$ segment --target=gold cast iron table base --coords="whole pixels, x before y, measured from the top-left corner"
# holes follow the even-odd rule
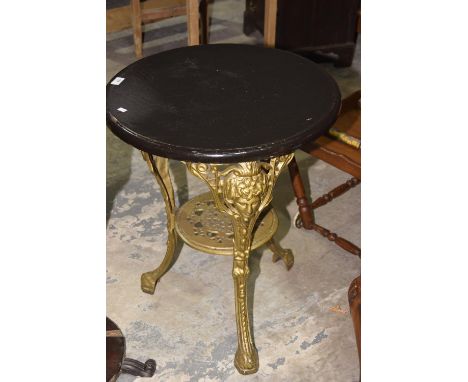
[[[185,204],[176,212],[174,194],[168,167],[168,159],[142,152],[143,157],[157,180],[164,198],[166,208],[168,237],[166,254],[160,266],[154,270],[143,274],[141,278],[141,287],[144,292],[153,294],[157,283],[172,265],[177,236],[194,248],[208,253],[233,256],[233,267],[232,274],[234,281],[238,346],[234,361],[235,366],[241,374],[252,374],[259,370],[258,354],[252,339],[247,300],[247,282],[249,274],[248,260],[251,250],[265,244],[273,253],[273,261],[283,260],[288,271],[295,261],[291,250],[281,248],[273,237],[278,226],[278,219],[273,209],[269,208],[275,183],[281,171],[292,160],[293,154],[281,156],[265,161],[242,162],[237,164],[222,165],[186,162],[186,166],[191,173],[206,182],[211,192],[196,197]]]
[[[311,142],[326,132],[335,121],[341,106],[341,96],[338,86],[331,76],[309,60],[279,49],[271,49],[239,44],[212,44],[168,50],[136,61],[115,75],[106,86],[106,122],[116,136],[140,150],[161,187],[166,204],[168,227],[168,244],[166,254],[160,266],[156,270],[142,274],[142,290],[153,294],[157,282],[172,263],[178,231],[194,247],[202,245],[207,237],[200,235],[200,227],[210,238],[209,245],[232,238],[233,270],[238,346],[234,361],[237,368],[243,374],[254,373],[258,368],[258,356],[252,339],[247,300],[248,261],[251,249],[263,241],[261,232],[270,237],[265,242],[274,253],[274,260],[283,259],[289,268],[293,261],[291,252],[280,248],[271,238],[274,230],[268,231],[267,208],[271,202],[273,188],[280,173],[292,158],[292,153],[306,142]],[[226,217],[224,233],[208,227],[215,212],[208,213],[207,226],[193,217],[188,237],[182,230],[182,219],[176,222],[174,194],[168,170],[168,160],[164,158],[184,161],[189,171],[208,185],[214,205],[219,213]],[[232,227],[227,227],[229,219]]]

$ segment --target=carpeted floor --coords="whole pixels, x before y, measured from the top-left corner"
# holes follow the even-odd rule
[[[347,306],[347,289],[351,280],[360,273],[360,260],[337,247],[317,234],[293,228],[292,222],[296,209],[292,191],[287,173],[282,174],[275,189],[273,203],[280,217],[280,227],[277,236],[284,247],[291,248],[295,255],[295,266],[288,272],[281,263],[272,264],[269,250],[257,250],[251,255],[249,290],[255,340],[259,352],[260,368],[256,375],[239,376],[232,363],[237,344],[231,271],[232,258],[208,255],[183,246],[173,267],[162,279],[153,296],[140,292],[140,274],[158,266],[165,252],[166,222],[163,199],[139,152],[117,139],[108,130],[107,135],[107,315],[121,327],[127,339],[127,355],[143,361],[153,357],[157,363],[157,372],[151,380],[124,375],[118,381],[265,381],[358,381],[359,367],[352,325]],[[316,216],[321,224],[360,245],[360,185],[332,203],[318,210]],[[212,6],[211,43],[230,42],[261,44],[260,33],[246,38],[242,33],[242,17],[245,1],[216,0]],[[298,152],[297,156],[310,196],[317,197],[349,178],[347,174]],[[186,45],[185,19],[180,17],[148,25],[144,48],[144,55]],[[107,35],[107,79],[134,60],[131,30]],[[178,204],[206,190],[206,186],[188,173],[180,162],[171,161],[171,168]],[[344,96],[360,87],[360,47],[351,68],[338,69],[329,64],[322,64],[337,80]]]

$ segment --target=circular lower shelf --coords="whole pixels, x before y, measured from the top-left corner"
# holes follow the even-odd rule
[[[200,195],[186,202],[176,213],[176,222],[175,227],[178,234],[187,244],[193,248],[207,253],[221,255],[233,255],[233,242],[234,234],[232,222],[230,217],[218,211],[213,200],[211,192]],[[251,249],[255,249],[266,243],[274,234],[278,227],[278,219],[276,213],[272,207],[262,213],[258,219],[254,229]]]

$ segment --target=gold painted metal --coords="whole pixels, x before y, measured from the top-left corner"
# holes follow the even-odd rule
[[[147,163],[151,171],[155,177],[160,187],[165,203],[167,219],[167,229],[168,233],[166,254],[162,262],[159,267],[152,271],[142,274],[141,279],[141,288],[145,293],[154,294],[155,288],[157,283],[164,274],[165,274],[172,264],[176,243],[177,237],[175,229],[175,203],[174,192],[169,172],[168,163],[168,159],[160,157],[154,157],[150,154],[142,151],[143,158]]]
[[[266,209],[272,199],[272,190],[281,171],[292,159],[293,154],[273,158],[267,161],[243,162],[231,165],[224,165],[193,163],[186,163],[188,170],[208,184],[211,192],[211,199],[205,194],[188,201],[177,213],[177,222],[174,194],[168,167],[168,159],[141,152],[160,187],[165,201],[168,234],[166,255],[158,269],[143,274],[141,278],[141,287],[144,292],[153,294],[157,283],[172,265],[178,233],[191,247],[210,253],[233,255],[233,268],[232,273],[234,281],[237,331],[238,335],[238,348],[235,355],[234,365],[241,374],[251,374],[258,371],[258,354],[252,339],[247,300],[247,281],[249,273],[248,261],[251,250],[265,244],[273,251],[273,261],[283,260],[289,270],[295,261],[291,251],[280,247],[273,238],[278,225],[278,219],[273,209]],[[197,220],[197,216],[205,215]]]
[[[273,252],[272,260],[275,264],[278,260],[282,259],[288,271],[291,269],[294,263],[294,256],[291,250],[289,249],[285,249],[280,246],[273,237],[266,243],[266,244],[269,249]]]
[[[232,273],[235,287],[235,299],[238,340],[238,348],[236,352],[234,363],[238,371],[242,374],[252,374],[259,370],[258,354],[252,339],[249,319],[247,299],[247,281],[249,273],[248,261],[252,242],[252,234],[256,221],[260,214],[271,201],[273,189],[280,172],[292,160],[293,154],[270,159],[269,162],[244,162],[233,165],[219,165],[199,163],[186,163],[188,169],[193,174],[206,182],[211,190],[215,204],[219,211],[229,215],[232,220],[234,232],[233,269]]]
[[[227,215],[221,212],[216,207],[211,192],[199,195],[190,200],[177,210],[175,227],[176,231],[183,241],[193,248],[203,252],[220,255],[233,256],[233,245],[234,231],[231,218]],[[270,241],[277,230],[278,224],[278,219],[276,213],[272,207],[264,210],[258,219],[253,231],[253,236],[251,248],[253,250]]]

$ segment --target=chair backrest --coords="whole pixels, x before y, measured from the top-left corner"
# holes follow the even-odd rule
[[[143,54],[142,33],[142,24],[145,22],[151,22],[163,19],[169,17],[179,16],[185,14],[187,15],[187,25],[188,45],[200,45],[199,23],[200,13],[199,0],[179,0],[170,6],[159,1],[146,4],[148,8],[142,9],[141,0],[131,0],[131,12],[135,50],[136,58],[141,58]],[[207,11],[206,4],[206,0],[201,0],[203,5],[203,9]],[[153,7],[158,4],[160,7]]]

